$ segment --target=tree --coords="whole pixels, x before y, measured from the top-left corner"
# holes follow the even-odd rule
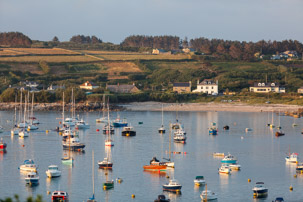
[[[59,42],[59,40],[57,36],[56,36],[51,40],[54,42]]]

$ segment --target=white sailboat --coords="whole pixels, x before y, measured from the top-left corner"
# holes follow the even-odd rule
[[[174,168],[175,166],[174,167],[174,162],[171,161],[171,139],[172,127],[170,123],[169,136],[169,159],[165,159],[168,161],[166,162],[164,162],[167,167],[169,167]]]
[[[16,107],[17,99],[17,95],[16,93],[15,100],[15,106],[14,111],[15,109],[14,118],[13,126],[11,130],[11,135],[18,135],[19,133],[19,129],[18,129],[16,121],[18,120],[16,120],[17,118],[17,113],[16,115],[17,109],[17,105]]]
[[[108,131],[106,135],[107,135],[107,139],[105,141],[105,146],[114,146],[114,142],[111,138],[110,130],[109,132],[110,127],[108,127]],[[109,110],[109,102],[108,105],[108,126],[110,126]]]
[[[158,130],[159,133],[161,134],[165,133],[165,128],[163,124],[163,103],[162,105],[162,124],[160,128]]]
[[[27,131],[26,131],[24,126],[19,132],[19,134],[18,134],[20,138],[28,137],[29,136]],[[26,118],[26,113],[27,109],[26,104],[26,95],[25,95],[24,112],[23,125],[25,126],[26,124],[26,120],[25,122]]]
[[[107,123],[107,117],[105,115],[105,94],[103,94],[103,99],[102,108],[102,112],[103,116],[99,118],[96,119],[96,122],[99,123]]]

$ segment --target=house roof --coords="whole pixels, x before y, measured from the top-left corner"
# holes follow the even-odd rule
[[[135,85],[131,85],[125,84],[121,85],[117,84],[119,85],[107,85],[107,88],[109,91],[123,93],[130,93],[133,88],[137,88],[136,87]]]
[[[190,87],[190,83],[188,82],[177,82],[172,84],[174,85],[172,86],[177,87]]]
[[[209,79],[205,79],[198,85],[217,85],[216,82],[213,81],[215,80]]]
[[[279,83],[272,82],[272,83],[257,82],[255,82],[252,87],[281,87]]]

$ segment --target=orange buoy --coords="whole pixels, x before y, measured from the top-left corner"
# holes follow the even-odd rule
[[[59,123],[60,124],[62,124],[61,120]]]
[[[97,132],[99,132],[99,129],[96,129]]]
[[[26,146],[24,145],[23,143],[22,147]]]

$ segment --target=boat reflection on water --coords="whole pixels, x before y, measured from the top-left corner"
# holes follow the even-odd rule
[[[229,180],[231,175],[221,174],[219,174],[219,176],[220,184],[221,188],[225,189],[226,188],[227,189],[228,188]]]
[[[168,196],[165,198],[168,198],[172,201],[178,201],[176,200],[182,196],[182,192],[181,191],[177,192],[175,192],[163,191],[164,194]]]
[[[167,174],[166,171],[157,171],[143,170],[144,173],[147,173],[153,176],[166,177]]]

